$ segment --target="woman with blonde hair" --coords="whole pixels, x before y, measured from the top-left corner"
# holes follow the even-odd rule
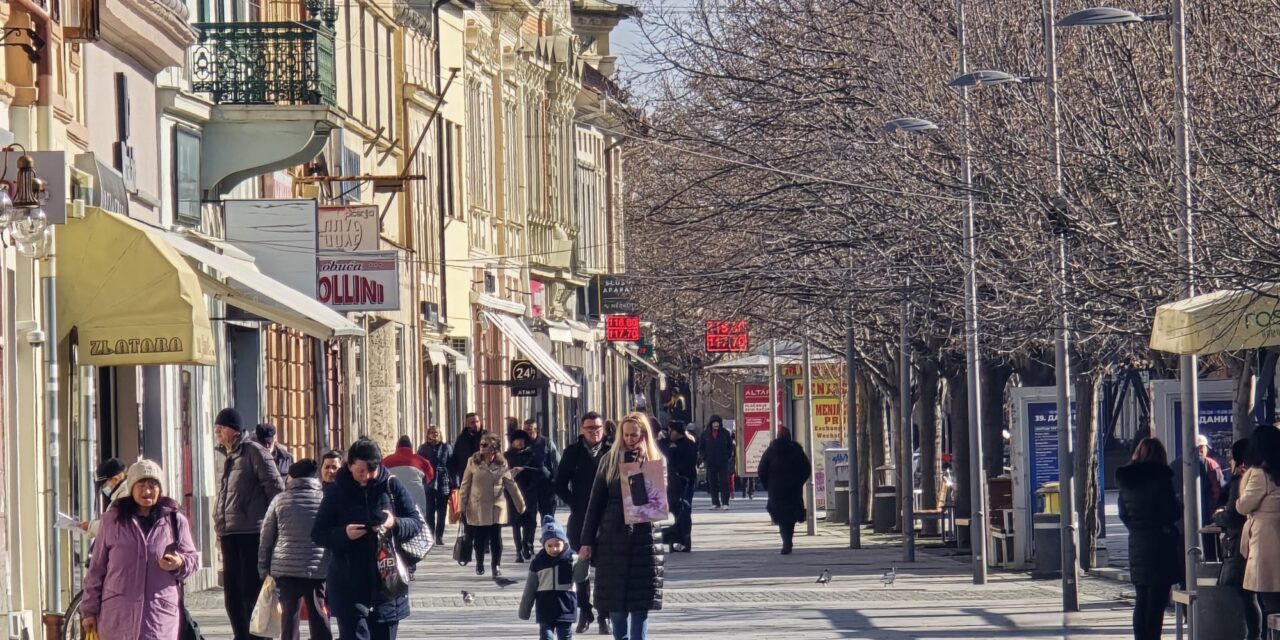
[[[594,604],[598,610],[609,612],[615,640],[646,640],[649,611],[661,609],[664,559],[659,537],[651,523],[626,524],[623,511],[624,497],[632,495],[622,481],[622,464],[634,462],[663,464],[663,458],[649,428],[646,415],[632,412],[621,420],[613,447],[601,462],[592,490],[583,528],[580,556],[585,559],[595,558],[598,576]]]
[[[472,538],[477,575],[485,575],[484,558],[486,546],[491,552],[492,574],[494,578],[501,577],[502,529],[509,521],[507,497],[518,514],[526,509],[524,499],[511,473],[507,462],[501,451],[501,440],[497,435],[487,433],[480,439],[479,451],[468,460],[459,491],[460,506],[464,521]]]

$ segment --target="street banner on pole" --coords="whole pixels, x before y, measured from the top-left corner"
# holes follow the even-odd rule
[[[755,477],[761,460],[772,439],[772,427],[769,414],[769,389],[767,384],[743,384],[741,395],[742,427],[739,437],[743,466],[743,477]],[[779,388],[777,396],[779,400],[776,416],[781,417],[782,390]]]

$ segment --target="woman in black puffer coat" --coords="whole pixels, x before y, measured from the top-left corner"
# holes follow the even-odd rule
[[[768,492],[767,510],[772,520],[778,527],[783,544],[781,554],[791,554],[795,524],[806,521],[803,492],[805,484],[811,476],[812,466],[802,447],[793,441],[789,430],[785,427],[779,427],[777,436],[763,454],[757,471],[760,482]]]
[[[327,585],[329,612],[337,618],[341,639],[393,640],[400,620],[410,617],[408,598],[387,599],[381,595],[376,561],[378,529],[390,530],[396,541],[408,541],[418,534],[425,523],[408,492],[381,463],[382,455],[376,444],[366,439],[360,439],[349,448],[345,466],[338,471],[335,481],[325,489],[311,534],[312,540],[330,552]]]
[[[623,507],[624,494],[630,496],[622,481],[621,467],[624,462],[639,462],[663,464],[663,459],[655,442],[644,414],[633,413],[626,416],[618,426],[618,436],[612,449],[601,462],[592,490],[582,532],[580,555],[583,559],[594,559],[598,575],[593,605],[600,611],[608,611],[616,639],[647,640],[648,612],[661,609],[665,559],[655,527],[649,523],[629,525],[624,522]]]
[[[1165,448],[1157,438],[1145,438],[1135,449],[1130,463],[1117,470],[1117,482],[1120,489],[1119,516],[1129,531],[1130,578],[1136,589],[1136,598],[1133,622],[1135,640],[1160,640],[1165,611],[1169,601],[1173,584],[1181,582],[1183,578],[1182,543],[1176,525],[1182,516],[1182,507],[1174,492],[1172,469],[1168,465]]]

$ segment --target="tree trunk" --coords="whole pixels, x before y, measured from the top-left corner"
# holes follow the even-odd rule
[[[1012,368],[1005,364],[988,362],[980,365],[981,379],[980,383],[982,407],[981,420],[983,427],[983,467],[988,478],[994,478],[1004,474],[1004,432],[1005,388],[1013,372]]]
[[[1097,416],[1095,409],[1097,378],[1091,374],[1076,376],[1074,400],[1077,412],[1076,435],[1074,446],[1075,482],[1077,489],[1074,499],[1079,526],[1078,535],[1078,551],[1081,565],[1084,570],[1091,569],[1095,563],[1099,517],[1099,493],[1098,476],[1099,460]]]
[[[955,483],[955,499],[956,519],[969,519],[972,511],[969,438],[968,403],[966,372],[961,367],[959,371],[949,373],[946,378],[949,400],[949,413],[950,435],[952,446],[952,470]],[[957,527],[959,548],[966,548],[969,544],[969,527]]]
[[[1235,383],[1235,392],[1233,400],[1233,434],[1235,440],[1247,436],[1247,432],[1252,427],[1254,420],[1252,415],[1254,407],[1254,375],[1255,353],[1251,350],[1241,352],[1241,358],[1230,357],[1226,358]]]
[[[919,396],[916,403],[919,419],[919,439],[920,457],[919,462],[922,487],[922,509],[927,510],[939,509],[938,491],[940,470],[938,460],[938,452],[940,448],[937,405],[940,374],[940,364],[936,356],[928,355],[920,358],[919,389]],[[923,535],[939,535],[940,520],[925,520],[922,531]]]
[[[867,385],[869,401],[867,410],[868,414],[868,433],[870,457],[870,467],[872,474],[871,482],[873,489],[868,495],[874,494],[874,488],[880,486],[879,474],[876,469],[886,464],[888,443],[886,427],[885,402],[882,390],[868,380]]]
[[[861,512],[864,521],[869,521],[872,511],[874,480],[875,474],[874,467],[880,464],[875,460],[883,458],[883,442],[879,442],[880,454],[876,455],[876,441],[881,439],[874,438],[872,434],[883,429],[883,415],[880,396],[866,374],[857,374],[856,379],[858,425],[857,426],[859,478],[859,494],[863,508]]]

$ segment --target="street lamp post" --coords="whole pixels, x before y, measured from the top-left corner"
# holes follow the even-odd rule
[[[1178,242],[1180,258],[1183,262],[1183,295],[1188,298],[1195,295],[1195,263],[1193,234],[1194,216],[1192,194],[1191,160],[1188,145],[1189,127],[1188,68],[1186,52],[1186,32],[1184,0],[1171,0],[1171,12],[1166,15],[1142,15],[1118,8],[1096,7],[1076,12],[1058,21],[1057,26],[1095,26],[1167,21],[1170,25],[1174,71],[1175,97],[1175,152],[1179,165],[1177,179],[1179,206]],[[1200,501],[1197,464],[1198,454],[1195,444],[1198,424],[1198,361],[1195,355],[1183,355],[1180,359],[1180,386],[1182,410],[1182,445],[1180,451],[1183,463],[1184,529],[1186,589],[1195,584],[1198,559],[1201,554],[1199,533],[1200,523]],[[1196,619],[1190,616],[1191,638],[1196,637]]]

